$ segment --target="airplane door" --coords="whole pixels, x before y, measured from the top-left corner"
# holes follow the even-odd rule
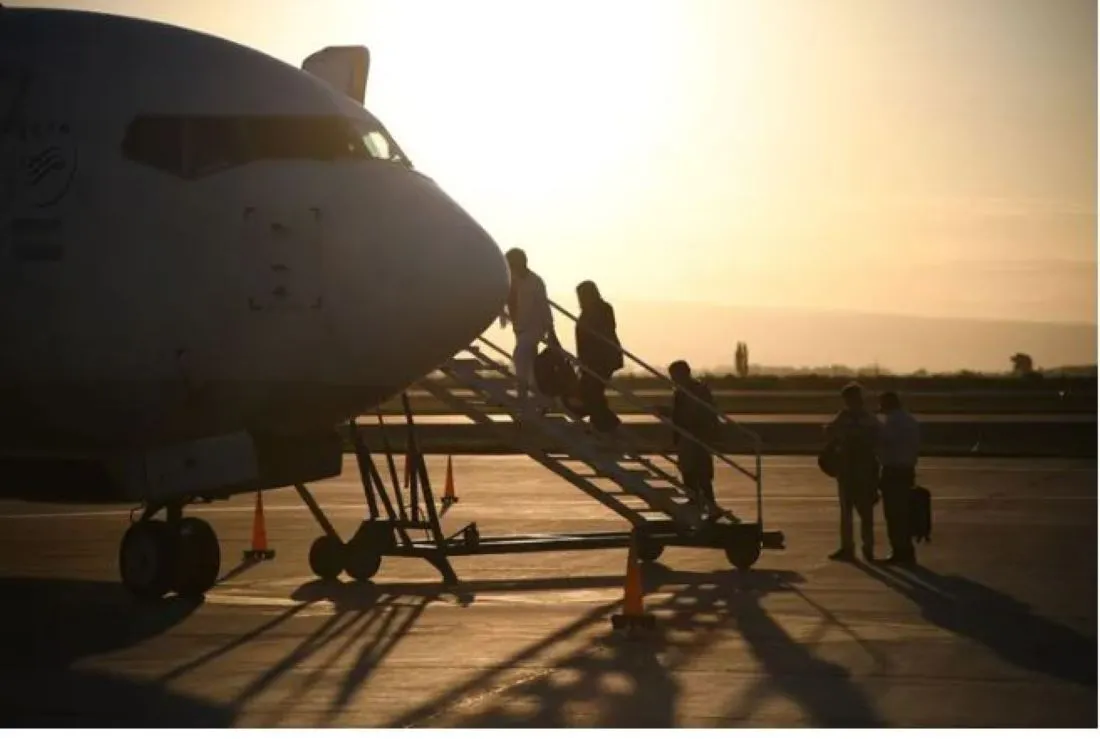
[[[259,207],[246,207],[243,211],[246,258],[249,273],[248,292],[249,307],[254,311],[317,311],[323,309],[322,213],[320,208],[274,209]]]

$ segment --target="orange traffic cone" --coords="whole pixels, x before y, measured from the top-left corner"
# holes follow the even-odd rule
[[[447,506],[455,504],[460,500],[455,495],[455,490],[453,474],[452,457],[448,454],[444,493],[441,500],[442,504]]]
[[[244,560],[255,560],[272,559],[275,555],[275,551],[268,548],[265,523],[262,500],[262,491],[257,491],[256,505],[254,515],[252,534],[252,547],[244,552]]]
[[[625,630],[631,634],[639,630],[653,630],[656,626],[655,616],[644,613],[643,587],[640,569],[636,552],[636,544],[633,540],[628,551],[627,568],[624,586],[623,613],[612,615],[612,625],[614,630]]]

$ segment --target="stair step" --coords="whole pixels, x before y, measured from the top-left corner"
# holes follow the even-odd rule
[[[631,499],[646,503],[651,509],[651,505],[638,495],[625,491],[613,491],[604,493],[617,499]],[[689,499],[685,497],[670,498],[676,508],[686,506],[694,506],[694,503]],[[652,509],[654,510],[660,510],[667,513],[666,509]]]
[[[475,358],[452,358],[440,369],[447,370],[457,371],[466,370],[476,372],[485,368],[484,363]]]
[[[498,361],[489,356],[482,350],[472,347],[469,351],[475,361],[478,361],[481,369],[501,371],[499,370],[509,370],[509,362],[504,360]]]

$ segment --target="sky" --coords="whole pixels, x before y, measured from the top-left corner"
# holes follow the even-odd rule
[[[607,296],[623,301],[684,301],[719,306],[1047,322],[1096,322],[1096,3],[1082,0],[611,0],[377,0],[97,0],[64,2],[6,3],[92,9],[170,22],[235,40],[298,66],[309,53],[328,45],[365,44],[373,51],[366,106],[381,118],[418,167],[433,177],[486,226],[503,247],[522,246],[556,298],[573,305],[572,287],[593,278]],[[736,328],[712,341],[736,341]]]

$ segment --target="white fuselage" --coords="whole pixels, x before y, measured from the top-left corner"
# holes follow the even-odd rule
[[[430,180],[401,159],[365,148],[364,139],[398,150],[379,122],[366,110],[306,73],[237,44],[168,26],[98,14],[0,9],[0,392],[3,449],[105,450],[163,444],[243,430],[293,433],[330,427],[407,387],[458,351],[489,325],[507,297],[508,273],[499,249],[485,231]]]

